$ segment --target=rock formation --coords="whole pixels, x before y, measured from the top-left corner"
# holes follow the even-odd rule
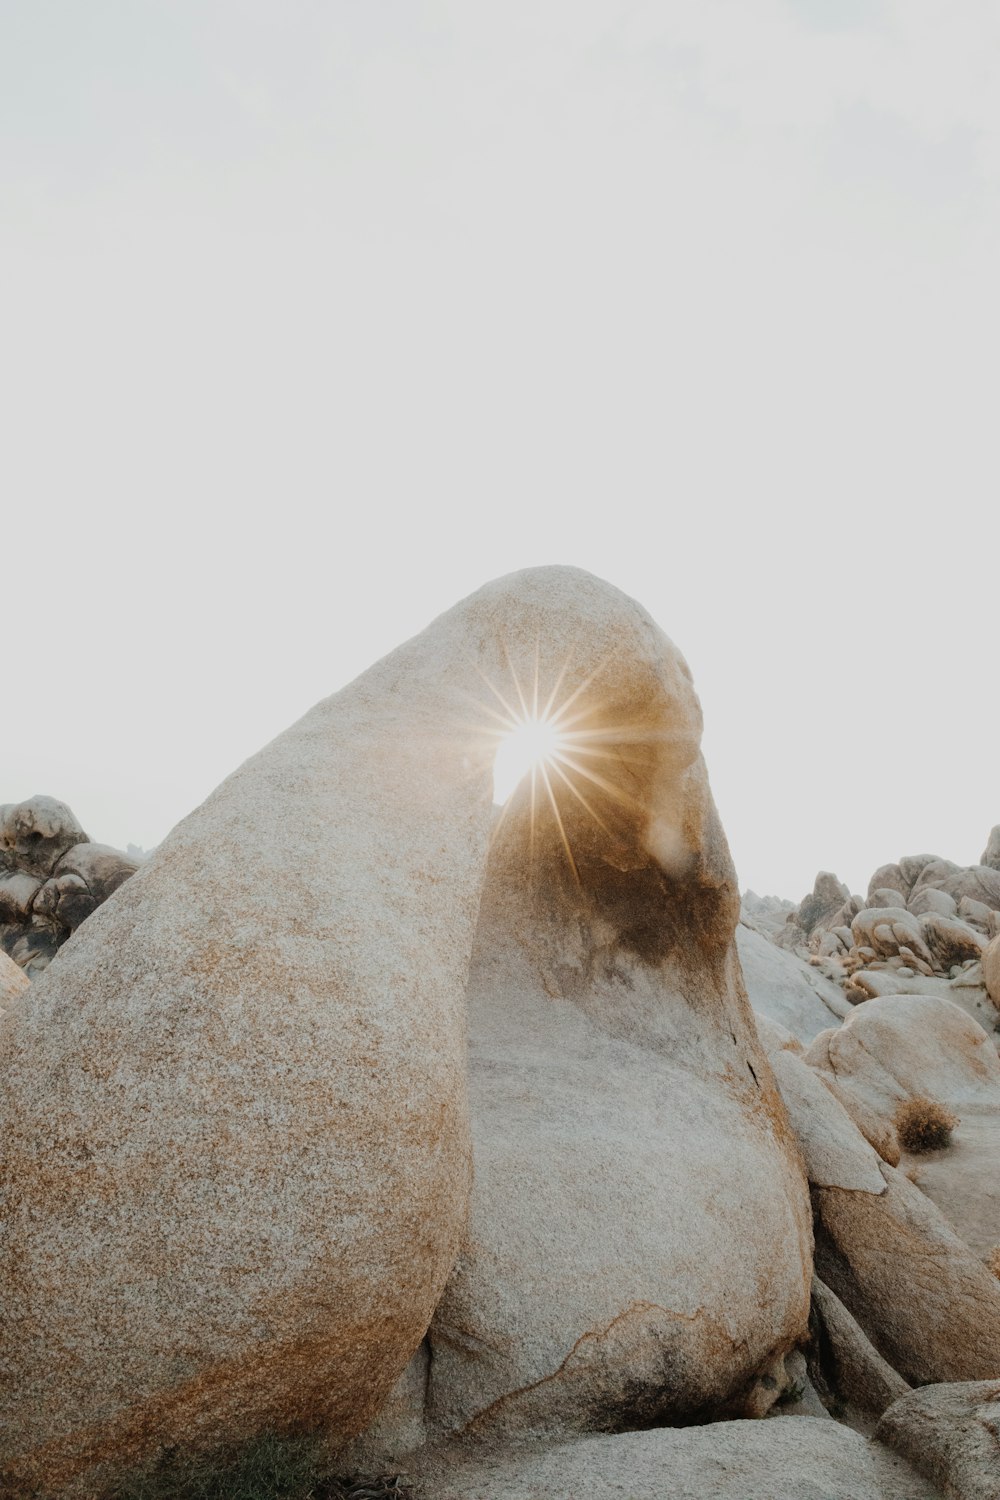
[[[163,1448],[320,1424],[334,1445],[366,1426],[432,1322],[433,1375],[424,1417],[445,1430],[482,1418],[558,1431],[704,1412],[764,1410],[778,1391],[772,1371],[806,1331],[812,1246],[805,1179],[743,989],[734,940],[739,898],[699,752],[700,714],[685,663],[639,607],[609,586],[573,570],[547,569],[490,584],[317,708],[230,777],[86,924],[0,1028],[6,1211],[0,1297],[5,1306],[0,1442],[11,1492],[82,1494]],[[498,714],[536,675],[561,717],[567,752],[554,804],[520,791],[491,847],[490,775]],[[467,1220],[470,1150],[464,1049],[469,1005],[477,1187]]]
[[[1000,1125],[998,836],[970,869],[924,854],[879,868],[863,898],[825,872],[800,906],[748,896],[741,921],[735,877],[700,753],[701,714],[685,661],[636,603],[576,569],[537,569],[490,583],[317,708],[233,774],[122,884],[138,863],[89,842],[67,808],[46,798],[1,811],[0,934],[22,969],[0,952],[0,1493],[12,1500],[104,1500],[120,1478],[168,1453],[192,1456],[265,1433],[316,1432],[345,1468],[405,1463],[421,1500],[513,1500],[665,1492],[684,1500],[940,1500],[998,1500],[991,1466],[1000,1360],[1000,1280],[991,1269]],[[521,721],[549,718],[553,749],[497,812],[490,773],[501,736]],[[952,1146],[917,1164],[893,1125],[897,1104],[926,1093],[962,1115]]]
[[[67,805],[48,796],[35,796],[24,803],[0,805],[0,951],[6,952],[30,977],[44,970],[60,946],[137,868],[137,861],[120,851],[91,842]]]

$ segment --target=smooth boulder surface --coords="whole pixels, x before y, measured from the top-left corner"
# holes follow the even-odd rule
[[[413,1467],[418,1500],[628,1500],[645,1496],[675,1500],[883,1500],[869,1446],[858,1434],[830,1420],[808,1416],[769,1421],[733,1421],[719,1424],[595,1436],[551,1446],[525,1448],[494,1455],[475,1453],[430,1455]]]
[[[929,995],[899,995],[873,999],[856,1008],[840,1028],[820,1035],[806,1053],[807,1062],[830,1073],[877,1112],[891,1119],[899,1101],[914,1095],[925,1096],[960,1107],[971,1104],[1000,1109],[1000,1060],[993,1039],[964,1011],[950,1001]]]
[[[830,1402],[880,1415],[909,1389],[906,1381],[881,1357],[843,1303],[819,1278],[814,1277],[812,1292],[810,1371],[812,1379]]]
[[[749,998],[754,1011],[784,1026],[803,1043],[809,1044],[821,1030],[835,1025],[849,1013],[850,1007],[834,984],[824,978],[794,955],[779,948],[763,934],[741,920],[736,931],[737,946]]]
[[[0,1012],[6,1008],[30,986],[30,981],[22,969],[0,949]]]
[[[930,1385],[901,1397],[885,1413],[875,1431],[876,1440],[892,1446],[941,1487],[948,1500],[997,1500],[1000,1495],[1000,1379],[993,1381]]]
[[[911,1384],[1000,1377],[1000,1285],[933,1204],[903,1174],[883,1163],[880,1168],[887,1190],[880,1195],[831,1187],[812,1190],[817,1222],[816,1273],[848,1309],[882,1357]]]

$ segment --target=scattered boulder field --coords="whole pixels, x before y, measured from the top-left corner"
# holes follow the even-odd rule
[[[104,1500],[257,1439],[316,1439],[333,1473],[401,1476],[414,1500],[579,1500],[659,1494],[690,1500],[1000,1500],[1000,826],[970,869],[927,854],[881,867],[862,899],[825,872],[800,904],[740,892],[700,751],[701,711],[685,660],[640,606],[605,582],[571,568],[539,568],[501,578],[463,601],[241,766],[143,862],[91,842],[66,806],[47,796],[0,809],[0,1488],[6,1500]],[[550,705],[559,747],[497,810],[491,770],[499,741],[526,702]],[[921,1137],[906,1125],[921,1110],[941,1131]]]

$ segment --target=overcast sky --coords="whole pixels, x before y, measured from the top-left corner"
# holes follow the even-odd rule
[[[5,681],[0,738],[0,802],[46,792],[67,800],[98,841],[153,845],[239,763],[308,708],[486,579],[525,565],[567,561],[597,572],[640,599],[689,658],[705,711],[707,766],[743,884],[798,898],[823,866],[862,890],[876,864],[924,849],[972,863],[1000,815],[998,368],[1000,344],[1000,7],[992,0],[144,0],[0,0],[0,484]]]

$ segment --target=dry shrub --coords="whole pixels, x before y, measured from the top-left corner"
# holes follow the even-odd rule
[[[902,1147],[909,1152],[924,1152],[943,1148],[950,1144],[952,1130],[961,1122],[943,1103],[924,1096],[914,1096],[901,1102],[895,1111],[894,1121]]]
[[[987,1267],[996,1278],[1000,1279],[1000,1244],[997,1244],[987,1256],[985,1262]]]

